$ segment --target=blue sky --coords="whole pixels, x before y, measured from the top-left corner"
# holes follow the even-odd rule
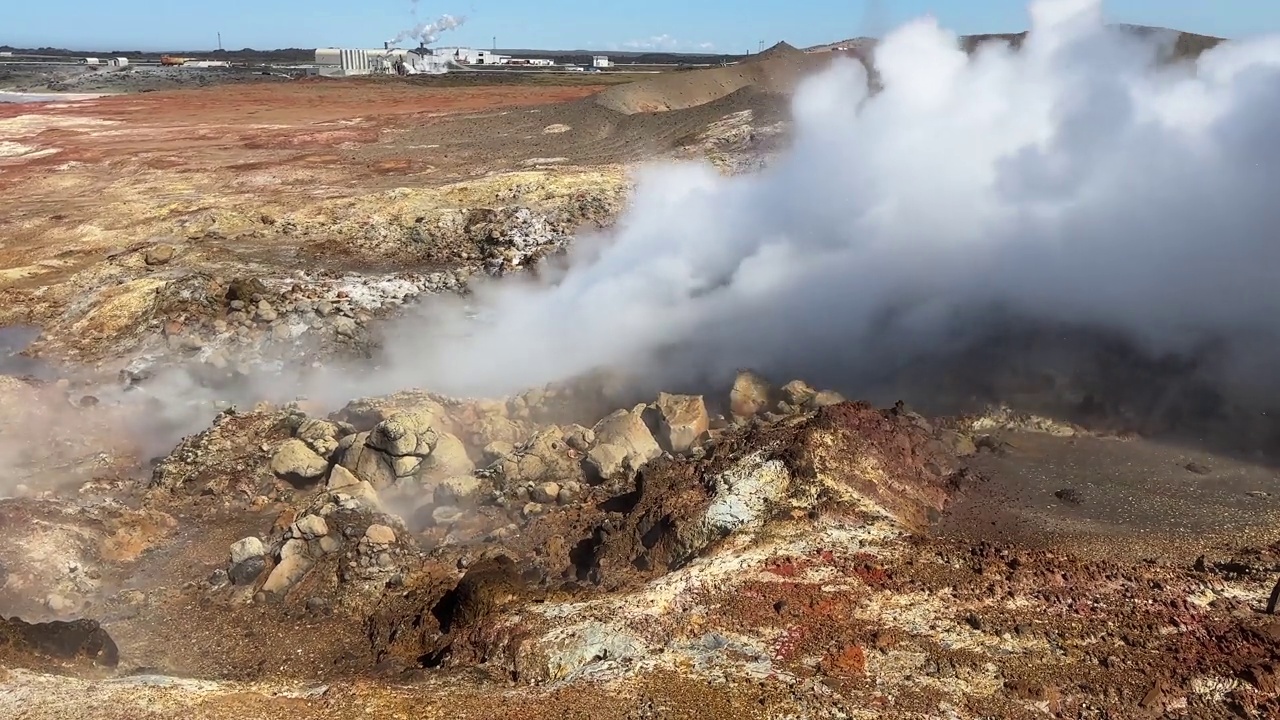
[[[489,47],[495,35],[500,47],[621,50],[626,49],[698,50],[734,53],[754,51],[762,39],[766,46],[783,39],[797,46],[814,45],[863,34],[876,34],[926,12],[934,12],[944,25],[962,33],[1014,31],[1026,28],[1026,0],[597,0],[417,0],[418,20],[432,20],[444,12],[467,17],[463,26],[441,36],[440,43]],[[0,0],[0,44],[90,49],[195,50],[216,48],[218,30],[227,49],[334,46],[380,46],[383,41],[415,24],[410,0],[218,0],[214,2],[158,0]],[[1163,26],[1229,37],[1280,31],[1280,0],[1107,0],[1105,5],[1110,20]]]

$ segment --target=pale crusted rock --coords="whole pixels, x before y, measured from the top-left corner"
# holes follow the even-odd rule
[[[434,449],[422,464],[421,469],[424,475],[431,478],[438,478],[469,474],[475,470],[475,466],[468,454],[464,445],[456,436],[446,433],[439,433]]]
[[[791,406],[798,408],[806,405],[816,397],[817,391],[802,380],[797,379],[785,384],[781,389],[782,396],[784,401]]]
[[[314,418],[306,418],[301,421],[295,434],[296,438],[306,441],[321,439],[336,439],[339,435],[339,427],[334,423],[326,420]]]
[[[602,478],[613,480],[632,473],[649,461],[660,456],[663,452],[643,419],[643,404],[629,410],[618,410],[598,422],[593,430],[596,437],[596,443],[588,453],[588,459]]]
[[[561,490],[561,486],[555,482],[546,482],[535,486],[531,494],[532,499],[537,503],[546,504],[555,504],[558,500]]]
[[[656,404],[661,418],[660,431],[668,449],[673,452],[680,453],[686,452],[708,434],[710,419],[702,396],[660,393]]]
[[[424,413],[399,413],[377,424],[369,434],[366,443],[369,447],[383,452],[392,457],[411,457],[424,458],[430,455],[438,442],[439,434],[430,423],[434,420],[432,415]]]
[[[486,460],[491,463],[513,455],[517,447],[509,442],[492,442],[484,446],[483,453]]]
[[[167,264],[174,258],[176,251],[173,245],[162,243],[154,246],[148,249],[145,254],[144,259],[145,264],[149,266],[159,266]]]
[[[310,540],[322,537],[328,534],[329,530],[326,522],[321,516],[312,514],[304,516],[295,522],[291,529],[294,536]]]
[[[314,565],[314,561],[304,554],[295,554],[284,558],[274,567],[261,589],[264,593],[279,594],[284,592],[301,580]]]
[[[472,445],[482,447],[494,443],[501,443],[514,445],[522,441],[527,434],[519,424],[502,415],[494,413],[483,416],[469,428],[470,438]]]
[[[977,454],[977,448],[973,439],[966,435],[948,430],[944,430],[939,433],[939,439],[948,450],[959,457],[968,457]]]
[[[295,556],[307,556],[307,542],[301,539],[294,538],[285,542],[281,548],[279,555],[282,560]]]
[[[393,529],[384,525],[374,524],[367,527],[364,537],[371,545],[391,545],[395,543],[396,539],[396,535]]]
[[[306,443],[313,451],[326,458],[332,455],[337,448],[340,431],[336,424],[328,421],[312,418],[306,418],[301,422],[294,436]]]
[[[230,565],[236,565],[252,557],[260,557],[266,555],[267,549],[262,541],[256,537],[246,537],[232,544],[230,550]]]
[[[349,423],[356,428],[362,430],[369,430],[384,421],[400,415],[411,415],[416,416],[412,423],[418,426],[432,428],[442,424],[447,412],[443,405],[432,396],[421,392],[411,391],[378,398],[362,398],[351,402],[334,416],[337,420]]]
[[[628,476],[637,469],[628,464],[629,455],[625,448],[616,445],[605,443],[596,443],[589,452],[587,458],[589,464],[596,472],[599,477],[606,480],[617,479]]]
[[[270,470],[278,476],[288,480],[305,482],[314,481],[323,477],[329,466],[328,462],[317,454],[301,440],[294,439],[284,442],[270,460]]]
[[[481,480],[471,475],[462,475],[447,478],[441,481],[436,487],[434,493],[434,501],[440,505],[450,505],[471,504],[477,501],[484,491],[484,485]]]
[[[340,443],[338,450],[338,464],[350,471],[358,478],[372,484],[375,489],[388,487],[395,483],[397,478],[390,459],[387,455],[367,445],[368,431],[344,438]]]
[[[739,370],[730,394],[730,409],[733,416],[738,419],[748,419],[765,410],[769,406],[770,388],[766,380],[749,370]]]
[[[370,511],[381,511],[382,505],[377,491],[368,481],[361,481],[354,485],[345,487],[333,493],[335,499],[339,500],[339,505],[345,509],[360,509]]]
[[[342,465],[335,465],[330,471],[327,483],[327,490],[332,491],[339,490],[353,486],[361,482],[352,472]]]
[[[527,442],[501,461],[499,466],[503,480],[507,485],[553,481],[563,482],[583,480],[583,475],[580,456],[564,441],[562,432],[558,427],[550,426],[536,433]]]
[[[810,401],[809,405],[814,408],[820,408],[841,403],[846,401],[843,395],[837,392],[828,390],[824,390],[817,393],[814,398]]]
[[[569,426],[564,429],[563,438],[570,448],[583,453],[587,452],[596,440],[594,430],[575,424]]]

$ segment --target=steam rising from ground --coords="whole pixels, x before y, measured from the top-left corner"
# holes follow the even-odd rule
[[[1228,345],[1256,367],[1254,395],[1272,400],[1280,308],[1280,202],[1276,202],[1280,158],[1280,37],[1222,44],[1193,63],[1158,66],[1159,41],[1103,26],[1098,0],[1042,0],[1031,5],[1031,32],[1019,52],[993,44],[969,58],[954,36],[927,18],[902,27],[877,46],[875,61],[884,90],[870,97],[862,64],[845,60],[806,82],[794,98],[795,146],[763,173],[726,178],[706,164],[658,164],[640,170],[631,206],[611,232],[578,240],[564,269],[479,285],[470,299],[438,298],[385,332],[387,343],[379,371],[326,372],[319,378],[256,381],[219,397],[247,405],[258,399],[289,400],[299,392],[330,405],[416,386],[454,395],[495,396],[602,368],[624,369],[666,390],[721,380],[743,366],[861,394],[858,386],[913,358],[974,339],[998,317],[1104,327],[1158,352],[1195,350],[1208,340]],[[186,376],[171,371],[150,384],[145,453],[165,453],[180,434],[208,425],[207,407],[194,414],[177,401],[199,397]],[[136,393],[103,392],[104,405],[128,401]]]
[[[389,332],[391,368],[378,391],[413,385],[458,394],[494,394],[568,377],[601,366],[628,368],[673,384],[746,366],[801,372],[868,372],[879,362],[927,348],[957,328],[957,315],[992,308],[1036,320],[1087,323],[1120,330],[1160,350],[1185,350],[1206,338],[1244,339],[1271,350],[1280,315],[1277,177],[1280,155],[1280,37],[1223,44],[1193,64],[1157,66],[1158,42],[1104,26],[1098,0],[1042,0],[1031,5],[1031,34],[1019,52],[994,44],[969,58],[955,36],[926,17],[892,32],[875,52],[885,90],[869,97],[863,66],[847,60],[805,83],[794,99],[795,147],[760,174],[725,178],[704,164],[658,165],[643,169],[631,207],[608,238],[586,238],[574,249],[571,267],[551,283],[503,281],[480,287],[473,302],[490,319],[476,324],[451,307],[431,303],[428,329],[420,318]]]

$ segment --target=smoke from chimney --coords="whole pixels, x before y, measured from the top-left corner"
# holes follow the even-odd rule
[[[440,34],[448,30],[454,29],[465,23],[466,17],[445,14],[433,22],[424,22],[416,24],[413,28],[402,31],[389,41],[389,46],[394,46],[411,39],[416,39],[420,47],[425,47],[435,43],[438,39]]]

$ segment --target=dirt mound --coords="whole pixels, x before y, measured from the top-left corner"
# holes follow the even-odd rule
[[[748,87],[772,94],[787,94],[793,90],[800,78],[826,65],[830,57],[807,54],[782,42],[764,52],[737,65],[662,74],[651,79],[609,89],[594,97],[598,104],[624,114],[649,113],[691,108],[709,103]]]
[[[115,667],[118,662],[118,651],[115,643],[96,621],[83,619],[70,622],[59,621],[31,624],[17,618],[5,619],[0,617],[0,658],[4,659],[5,664],[30,667],[42,667],[53,664],[86,662],[93,665]]]
[[[667,457],[644,466],[633,488],[617,494],[596,493],[591,503],[552,512],[530,523],[502,549],[517,556],[484,560],[468,570],[449,591],[439,585],[440,568],[424,567],[421,578],[406,579],[415,590],[392,598],[369,622],[370,637],[379,656],[412,659],[427,667],[470,667],[486,663],[505,663],[511,675],[547,679],[541,663],[513,644],[511,633],[536,633],[533,627],[511,627],[507,612],[523,604],[563,600],[579,602],[619,592],[634,592],[715,552],[725,541],[769,535],[774,522],[831,513],[858,527],[888,521],[909,528],[921,528],[945,506],[949,495],[966,476],[926,421],[899,409],[882,410],[846,401],[812,413],[746,427],[723,436],[705,459]]]

